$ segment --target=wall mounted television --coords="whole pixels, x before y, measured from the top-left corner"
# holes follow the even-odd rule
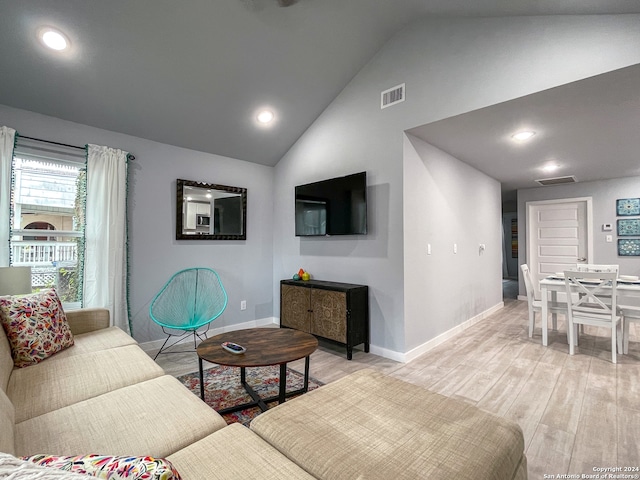
[[[367,233],[366,171],[354,174],[325,180],[295,187],[295,236],[363,235]]]

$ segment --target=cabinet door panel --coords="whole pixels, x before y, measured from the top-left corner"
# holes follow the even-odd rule
[[[306,288],[286,285],[281,285],[281,313],[280,317],[281,325],[297,329],[309,333],[310,331],[310,322],[309,303],[310,289]]]
[[[210,215],[210,204],[206,204],[198,203],[197,206],[197,214],[208,215]]]
[[[311,333],[340,342],[346,343],[347,339],[346,330],[346,319],[347,315],[346,306],[346,293],[342,292],[313,289],[311,296],[311,308],[312,312]]]

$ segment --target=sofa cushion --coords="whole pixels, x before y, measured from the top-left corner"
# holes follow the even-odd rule
[[[48,361],[51,361],[76,355],[80,355],[108,349],[130,345],[137,345],[137,343],[132,337],[116,326],[112,326],[107,328],[77,335],[74,334],[74,345],[59,352],[49,358]]]
[[[0,452],[4,452],[12,454],[14,453],[14,407],[4,392],[0,390]]]
[[[286,479],[291,480],[299,479],[310,480],[314,478],[259,437],[241,424],[234,423],[167,457],[185,478],[215,480],[239,479],[272,480]]]
[[[434,393],[422,388],[371,370],[355,373],[278,406],[252,420],[251,429],[315,477],[326,479],[353,478],[411,480],[418,478],[448,478],[460,480],[490,479],[494,480],[518,478],[524,459],[524,443],[521,428],[515,423],[482,411],[472,405]]]
[[[169,460],[143,456],[114,456],[93,454],[73,456],[60,456],[40,454],[21,458],[25,460],[43,466],[92,476],[112,480],[181,480],[180,476]]]
[[[7,394],[16,408],[15,421],[18,423],[37,416],[120,388],[164,375],[164,371],[143,351],[137,345],[133,345],[72,356],[53,361],[54,357],[39,364],[14,370],[7,388]]]
[[[66,312],[68,322],[73,334],[77,335],[110,327],[110,311],[106,308],[99,308],[83,308]]]
[[[51,480],[95,480],[95,477],[77,473],[40,466],[5,453],[0,453],[0,478],[12,480],[32,480],[36,479]]]
[[[48,289],[43,291],[22,296],[0,297],[0,318],[10,344],[14,363],[18,368],[38,363],[59,351],[73,344],[73,337],[60,301],[55,289]]]
[[[163,458],[210,434],[226,425],[224,419],[188,390],[174,377],[166,375],[147,381],[121,388],[99,396],[61,408],[16,424],[15,429],[15,453],[22,456],[46,452],[61,455],[72,455],[94,452],[122,455],[150,456]]]

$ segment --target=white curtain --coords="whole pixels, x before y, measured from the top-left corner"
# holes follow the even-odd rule
[[[11,184],[11,168],[15,135],[15,130],[3,125],[0,129],[0,267],[4,267],[9,266],[10,256],[10,206]]]
[[[126,213],[127,152],[107,147],[89,144],[88,148],[87,161],[87,185],[83,307],[104,307],[110,310],[112,323],[130,334],[127,300],[127,236]]]

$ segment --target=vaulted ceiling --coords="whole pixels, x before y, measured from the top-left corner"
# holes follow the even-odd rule
[[[165,143],[273,166],[355,75],[392,36],[410,22],[425,16],[485,16],[640,13],[640,3],[633,0],[537,0],[526,1],[478,0],[299,0],[285,9],[277,0],[124,0],[97,1],[0,0],[0,103],[80,123]],[[42,49],[35,35],[42,25],[56,26],[70,38],[70,51],[56,55]],[[273,110],[276,119],[267,126],[259,126],[254,118],[261,107]]]
[[[640,65],[634,65],[449,118],[412,129],[410,133],[501,181],[503,194],[523,188],[540,187],[539,180],[561,177],[574,177],[576,182],[583,182],[640,175],[640,88]],[[527,141],[516,141],[511,135],[521,131],[532,131],[536,134]]]

